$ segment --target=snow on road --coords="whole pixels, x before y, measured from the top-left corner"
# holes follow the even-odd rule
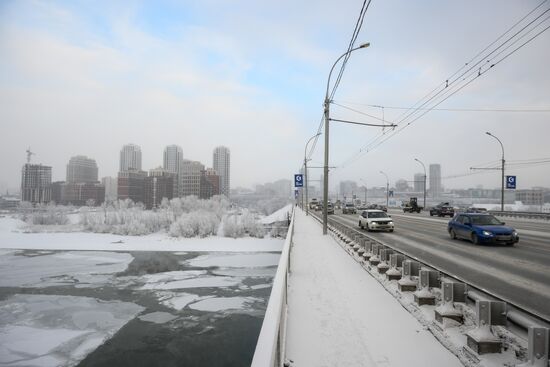
[[[462,366],[459,360],[433,337],[431,333],[405,310],[395,299],[329,236],[322,236],[320,225],[297,210],[288,300],[287,359],[293,360],[295,366],[405,366],[409,367],[440,366]]]

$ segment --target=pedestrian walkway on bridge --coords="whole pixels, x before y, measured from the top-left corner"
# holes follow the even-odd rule
[[[447,367],[462,366],[457,357],[440,344],[430,332],[425,328],[389,293],[342,248],[331,235],[323,236],[320,223],[297,208],[295,212],[295,222],[288,291],[288,311],[286,343],[286,359],[293,367],[382,366],[399,366],[408,367],[443,366]]]

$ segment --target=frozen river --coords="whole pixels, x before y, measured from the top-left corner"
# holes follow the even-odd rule
[[[0,250],[0,366],[241,366],[250,364],[266,307],[279,256],[279,252],[142,252],[19,250]]]

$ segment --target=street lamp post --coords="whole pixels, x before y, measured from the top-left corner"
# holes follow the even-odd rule
[[[365,206],[367,206],[367,184],[366,180],[360,179],[360,181],[362,181],[364,183],[365,187]]]
[[[423,194],[424,196],[423,201],[423,205],[424,211],[426,208],[426,183],[427,179],[426,170],[425,166],[423,162],[416,158],[414,160],[418,162],[422,165],[424,172],[424,180]],[[433,197],[433,192],[432,195]]]
[[[308,160],[306,154],[307,156],[307,148],[310,142],[315,138],[320,135],[322,133],[318,133],[310,138],[306,144],[304,152],[304,164],[305,184],[305,198],[306,212],[306,216],[310,215],[309,214],[308,192],[308,175],[307,170],[308,172],[307,166],[307,162]]]
[[[486,132],[486,134],[494,138],[500,143],[502,151],[501,166],[501,210],[503,213],[504,209],[504,181],[505,183],[504,176],[505,159],[504,156],[504,148],[502,143],[499,138],[495,136],[489,132]]]
[[[382,171],[379,172],[384,175],[386,178],[387,183],[386,192],[386,208],[390,207],[389,206],[389,179],[386,173]]]
[[[336,60],[331,69],[328,77],[325,96],[324,105],[325,142],[324,157],[324,168],[323,191],[323,235],[327,235],[328,219],[327,205],[328,203],[328,187],[329,143],[329,127],[330,111],[329,88],[331,76],[334,69],[337,63],[344,57],[354,51],[363,48],[370,46],[370,43],[365,43],[344,53]]]

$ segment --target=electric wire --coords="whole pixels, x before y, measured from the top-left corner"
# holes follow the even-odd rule
[[[380,145],[404,129],[449,98],[507,58],[547,30],[550,26],[546,27],[507,54],[490,64],[488,63],[494,60],[497,55],[500,56],[503,52],[511,47],[510,45],[505,48],[491,59],[488,58],[504,45],[509,42],[529,26],[539,19],[545,14],[550,11],[550,8],[539,15],[497,47],[481,60],[476,63],[458,77],[451,81],[447,80],[445,88],[441,90],[420,105],[416,107],[409,113],[405,112],[405,117],[401,118],[397,125],[401,125],[408,119],[416,113],[424,111],[402,126],[398,129],[394,129],[389,133],[385,131],[370,142],[364,147],[354,156],[338,166],[342,168],[353,162],[359,157]],[[534,29],[544,23],[549,17],[540,22],[526,33],[520,39],[531,33]],[[434,102],[436,104],[424,109],[423,107],[437,97],[444,98],[438,101]],[[483,59],[487,62],[477,70],[477,75],[475,68]],[[459,84],[463,82],[470,78],[464,85]],[[513,25],[504,35],[514,28]],[[538,9],[546,0],[538,6],[534,10]],[[511,45],[515,44],[519,40],[515,40]],[[462,78],[458,83],[455,82]],[[388,137],[384,138],[387,133]],[[533,14],[532,10],[529,14]],[[499,39],[503,37],[502,34]]]

